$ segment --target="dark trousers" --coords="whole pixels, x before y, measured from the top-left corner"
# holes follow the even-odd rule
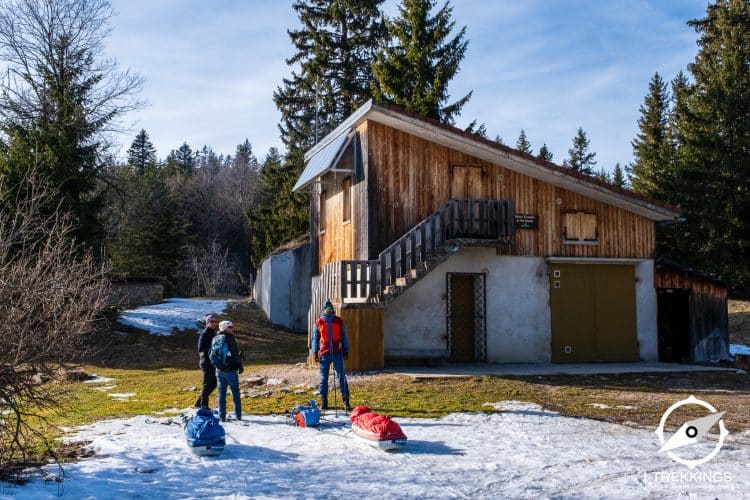
[[[196,406],[203,408],[209,408],[209,398],[211,394],[217,387],[216,369],[209,363],[200,366],[203,373],[203,380],[201,392],[196,402]]]

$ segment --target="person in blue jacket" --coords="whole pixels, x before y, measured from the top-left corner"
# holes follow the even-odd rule
[[[348,359],[349,351],[348,341],[343,320],[336,315],[330,299],[325,302],[322,314],[318,319],[313,333],[312,350],[315,361],[319,363],[320,377],[320,383],[321,409],[328,409],[328,379],[330,366],[332,362],[338,379],[345,410],[351,411],[349,400],[349,391],[344,369],[344,360]]]

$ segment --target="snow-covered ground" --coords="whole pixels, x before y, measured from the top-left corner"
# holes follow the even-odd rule
[[[121,323],[149,331],[157,335],[170,335],[173,331],[187,328],[199,328],[198,321],[203,319],[207,314],[212,313],[220,314],[226,309],[228,301],[224,300],[170,298],[159,304],[139,307],[135,309],[123,311],[118,319]]]
[[[731,355],[734,356],[738,354],[745,355],[750,355],[750,346],[748,346],[740,344],[730,344],[729,348],[730,352]]]
[[[165,417],[155,420],[144,417],[100,422],[81,429],[76,438],[89,440],[97,456],[64,466],[66,479],[61,482],[35,480],[25,486],[0,486],[0,498],[83,498],[107,499],[124,498],[451,498],[548,497],[667,498],[690,497],[747,498],[750,493],[750,434],[731,435],[714,460],[692,470],[658,453],[660,445],[655,432],[579,418],[563,417],[528,403],[506,402],[492,405],[505,410],[501,413],[453,414],[440,419],[397,419],[410,440],[402,451],[388,454],[354,440],[347,427],[330,425],[322,430],[291,427],[279,416],[246,416],[245,423],[227,422],[227,447],[222,457],[201,459],[189,453],[180,427]],[[704,453],[715,445],[715,439],[690,453]]]

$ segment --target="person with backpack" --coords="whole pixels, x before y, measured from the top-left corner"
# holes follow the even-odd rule
[[[196,408],[208,408],[210,394],[216,389],[217,385],[216,371],[209,358],[209,353],[213,338],[216,336],[218,319],[214,314],[208,314],[205,318],[205,327],[198,340],[198,344],[199,366],[203,374],[203,379],[201,392],[195,404]]]
[[[218,399],[219,415],[222,422],[226,422],[226,394],[227,386],[231,389],[235,416],[240,421],[242,417],[241,402],[239,383],[239,375],[244,369],[242,364],[241,355],[234,333],[233,323],[229,321],[221,321],[219,325],[219,333],[214,337],[211,348],[210,358],[212,363],[216,368],[216,376],[218,383]]]
[[[315,330],[313,331],[312,348],[315,361],[319,362],[320,382],[321,409],[328,409],[328,381],[330,366],[332,362],[338,379],[345,410],[352,411],[349,402],[349,391],[344,369],[344,360],[348,359],[349,345],[343,320],[336,315],[330,299],[325,302],[322,314],[317,320]]]

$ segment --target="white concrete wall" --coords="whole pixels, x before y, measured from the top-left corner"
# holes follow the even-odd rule
[[[311,278],[310,255],[310,247],[308,243],[294,249],[270,256],[263,260],[257,272],[254,288],[254,296],[257,303],[266,313],[271,323],[295,331],[307,331],[307,314],[311,299],[310,282]]]
[[[657,296],[654,286],[654,260],[648,260],[635,265],[636,291],[637,336],[641,360],[646,361],[658,361]]]
[[[387,358],[402,358],[449,357],[447,345],[447,272],[486,273],[486,318],[487,362],[500,363],[551,362],[551,317],[549,295],[548,265],[544,258],[497,256],[494,249],[464,247],[385,307],[384,332],[385,354]],[[654,261],[649,260],[635,264],[637,329],[640,357],[645,361],[658,361],[657,320],[657,301],[654,286]]]
[[[384,317],[385,356],[390,358],[427,357],[449,357],[447,346],[447,320],[446,315],[447,273],[455,272],[482,273],[486,274],[486,321],[487,361],[496,363],[549,362],[551,358],[550,347],[550,327],[549,286],[547,276],[547,264],[542,258],[497,256],[494,248],[464,247],[406,291],[386,307]]]

